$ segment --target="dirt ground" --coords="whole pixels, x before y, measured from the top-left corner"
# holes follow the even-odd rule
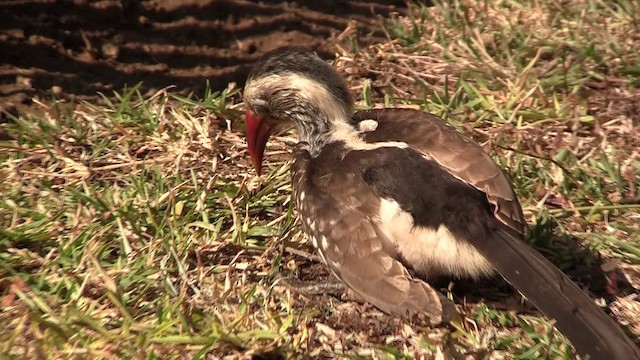
[[[340,0],[267,1],[261,2],[238,0],[161,0],[141,1],[36,0],[32,1],[0,1],[0,110],[14,114],[29,108],[35,99],[97,99],[96,92],[108,94],[143,81],[143,93],[170,86],[180,93],[201,93],[208,79],[213,89],[223,89],[229,82],[243,83],[252,63],[268,50],[287,45],[303,46],[314,50],[326,58],[333,58],[336,44],[352,20],[357,20],[358,37],[366,38],[374,32],[376,21],[393,13],[402,13],[406,7],[403,0],[358,1]]]

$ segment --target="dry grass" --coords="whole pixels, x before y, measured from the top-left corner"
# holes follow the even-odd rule
[[[246,157],[236,91],[207,92],[198,99],[177,97],[165,90],[145,99],[134,87],[104,105],[83,104],[74,108],[55,102],[41,104],[42,115],[31,115],[1,126],[16,140],[0,143],[0,321],[0,352],[11,358],[231,358],[262,357],[447,358],[574,358],[566,340],[543,318],[519,303],[518,295],[491,284],[469,292],[459,290],[465,284],[455,283],[450,293],[466,316],[463,323],[431,328],[420,322],[391,318],[374,309],[332,296],[297,294],[291,279],[313,284],[331,278],[323,267],[308,254],[290,199],[286,146],[294,140],[288,136],[276,138],[268,153],[270,174],[256,178]],[[360,49],[346,38],[335,64],[347,77],[362,107],[386,105],[418,107],[440,115],[483,144],[510,175],[532,226],[532,243],[586,288],[636,337],[640,334],[640,307],[636,293],[640,286],[640,82],[640,9],[634,1],[575,0],[561,3],[542,1],[455,1],[430,8],[415,7],[410,18],[397,18],[387,24],[388,41]],[[619,282],[609,285],[600,277],[604,271],[610,280],[615,273]],[[286,251],[289,246],[303,251]]]

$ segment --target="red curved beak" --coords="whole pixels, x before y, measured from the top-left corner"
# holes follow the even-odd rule
[[[266,118],[258,118],[251,110],[246,110],[245,116],[246,122],[246,136],[248,147],[248,151],[254,166],[259,176],[261,174],[262,162],[264,152],[266,144],[271,134],[272,130]]]

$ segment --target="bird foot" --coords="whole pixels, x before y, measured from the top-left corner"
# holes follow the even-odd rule
[[[442,294],[438,293],[439,298],[441,303],[440,316],[441,322],[453,322],[457,323],[462,322],[464,318],[462,314],[459,313],[456,307],[454,302]]]
[[[321,283],[313,281],[309,282],[294,281],[287,279],[283,279],[280,283],[297,293],[308,295],[328,295],[340,298],[345,292],[345,287],[342,283],[338,282],[325,282]]]
[[[283,250],[286,252],[306,259],[310,261],[315,262],[321,263],[322,261],[320,257],[314,254],[307,252],[303,250],[291,247],[287,247]]]
[[[355,292],[348,288],[343,283],[336,281],[324,282],[308,281],[306,282],[293,279],[282,279],[279,283],[297,293],[309,296],[329,295],[347,301],[351,301],[363,304],[369,303]],[[437,297],[439,301],[429,305],[421,311],[411,314],[410,318],[417,320],[418,317],[426,317],[426,321],[433,325],[437,325],[444,322],[461,322],[463,318],[461,314],[457,311],[455,304],[445,296],[433,289],[431,289]]]

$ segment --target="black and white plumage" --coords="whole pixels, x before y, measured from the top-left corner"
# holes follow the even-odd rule
[[[353,292],[387,313],[405,315],[427,312],[434,321],[447,320],[456,313],[448,300],[424,282],[433,276],[442,275],[477,278],[497,272],[523,294],[548,317],[556,320],[558,328],[570,339],[580,354],[589,354],[592,359],[640,359],[640,352],[619,327],[596,306],[590,298],[565,275],[524,241],[526,226],[519,203],[509,183],[498,167],[479,146],[433,115],[410,109],[369,110],[353,113],[351,99],[345,83],[333,69],[313,54],[295,49],[280,49],[262,58],[250,74],[244,89],[249,152],[259,173],[266,141],[274,129],[287,126],[296,126],[300,139],[295,149],[292,170],[294,195],[303,227],[329,269]]]

